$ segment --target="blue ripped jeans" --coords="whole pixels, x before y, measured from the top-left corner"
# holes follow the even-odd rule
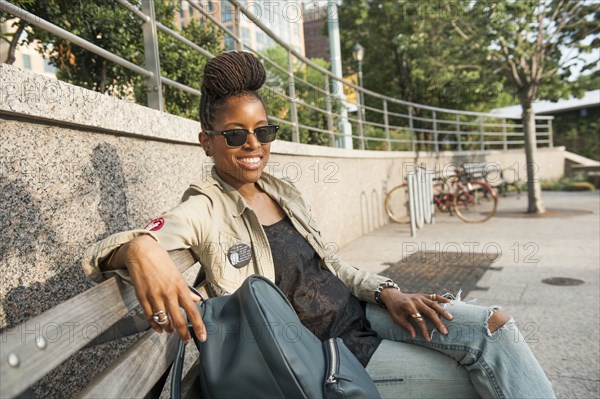
[[[458,299],[445,306],[453,316],[453,321],[443,320],[449,331],[449,335],[442,335],[427,318],[429,332],[433,331],[431,342],[426,342],[417,329],[417,339],[412,339],[404,329],[394,323],[387,310],[371,304],[367,305],[366,314],[372,328],[384,339],[373,355],[366,368],[383,398],[556,398],[551,385],[527,344],[512,319],[493,333],[489,333],[487,321],[497,307],[483,307],[463,302]]]

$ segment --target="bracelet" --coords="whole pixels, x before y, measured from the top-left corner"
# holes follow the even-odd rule
[[[400,291],[400,289],[398,285],[391,280],[387,280],[379,285],[379,286],[374,292],[375,302],[380,306],[383,308],[386,308],[385,304],[382,302],[380,296],[383,289],[388,288],[394,288]]]

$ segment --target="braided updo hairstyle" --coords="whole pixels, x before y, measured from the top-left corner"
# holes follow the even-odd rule
[[[257,92],[265,82],[266,74],[264,67],[256,57],[249,52],[239,51],[230,51],[221,54],[209,60],[205,66],[201,89],[200,112],[200,119],[203,130],[213,130],[212,123],[222,107],[226,104],[228,99],[241,95],[250,96],[259,101],[266,107],[264,101]]]

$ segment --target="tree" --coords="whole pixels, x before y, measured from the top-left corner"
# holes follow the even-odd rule
[[[528,188],[528,213],[543,213],[545,209],[541,197],[541,188],[537,175],[535,114],[532,105],[537,99],[557,100],[573,94],[582,95],[582,88],[568,80],[576,63],[584,61],[580,55],[598,47],[599,11],[597,3],[589,1],[549,0],[480,0],[470,3],[465,11],[465,18],[455,21],[453,27],[456,33],[465,40],[465,44],[472,54],[486,54],[486,67],[503,75],[507,83],[514,88],[521,106],[524,129]],[[594,68],[591,63],[584,66],[583,70]]]
[[[352,70],[356,70],[356,63],[352,57],[352,47],[359,41],[365,48],[365,58],[363,62],[364,79],[366,87],[370,90],[407,101],[424,104],[449,108],[468,108],[479,104],[489,98],[486,88],[492,83],[496,83],[497,79],[478,62],[474,62],[473,57],[466,58],[462,38],[452,34],[452,17],[443,5],[453,1],[417,2],[410,0],[388,1],[356,0],[345,0],[339,9],[341,43],[344,62]]]
[[[449,108],[473,110],[486,110],[493,106],[503,106],[515,94],[523,109],[523,114],[529,195],[528,212],[544,212],[539,182],[536,177],[535,148],[535,117],[531,104],[538,99],[558,100],[572,94],[579,95],[584,89],[569,80],[575,64],[582,61],[581,54],[598,47],[598,4],[592,0],[475,0],[471,1],[439,0],[434,2],[354,0],[345,0],[340,8],[340,20],[342,44],[345,65],[354,65],[351,55],[351,48],[357,40],[366,48],[364,66],[366,87],[371,90],[412,102]],[[376,120],[377,114],[367,114],[369,120]],[[583,71],[594,67],[594,62],[584,66]],[[377,100],[366,96],[366,102]],[[379,109],[381,104],[371,104]]]
[[[80,37],[137,65],[144,66],[144,48],[141,21],[125,8],[113,0],[94,2],[82,0],[21,0],[23,8],[63,28]],[[88,89],[125,98],[133,98],[137,103],[145,104],[147,96],[145,78],[129,70],[36,27],[28,26],[26,36],[20,39],[22,44],[30,44],[39,41],[39,52],[49,57],[50,63],[57,68],[57,78]],[[199,90],[204,65],[206,61],[205,57],[171,37],[159,32],[158,37],[162,75]],[[163,85],[166,110],[174,114],[198,120],[199,98]],[[180,30],[180,34],[212,53],[221,52],[220,37],[212,24],[200,25],[196,20]],[[168,0],[155,0],[156,19],[171,29],[175,29],[174,15],[179,9],[179,3]],[[139,7],[142,1],[136,0],[133,4]],[[19,27],[24,25],[24,21],[18,21]],[[10,40],[14,43],[16,34]]]
[[[503,89],[502,80],[485,67],[483,53],[479,60],[467,55],[463,39],[455,33],[452,27],[454,9],[446,7],[456,0],[442,0],[433,2],[408,0],[388,1],[358,0],[345,0],[339,9],[341,45],[344,64],[356,71],[356,63],[352,57],[352,48],[358,41],[366,48],[363,66],[365,87],[370,90],[407,101],[446,108],[477,110],[490,108],[489,104],[496,101]],[[408,127],[408,119],[392,116],[389,121],[391,125]],[[365,95],[365,105],[381,109],[381,100]],[[382,123],[383,114],[367,111],[367,120]],[[427,122],[415,121],[415,128],[431,129]],[[426,111],[413,108],[410,112],[417,116],[429,117],[432,115],[420,115]],[[396,107],[389,110],[406,114],[409,109]],[[419,141],[427,139],[427,133],[419,131]],[[418,145],[417,148],[426,149],[426,145]]]

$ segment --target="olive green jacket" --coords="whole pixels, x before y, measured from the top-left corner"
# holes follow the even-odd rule
[[[206,273],[206,279],[214,293],[222,295],[234,292],[249,275],[261,274],[274,282],[275,278],[273,259],[266,235],[255,213],[235,189],[220,179],[213,168],[211,175],[205,177],[204,181],[191,185],[184,194],[180,204],[154,221],[145,229],[133,230],[114,234],[98,242],[86,250],[82,262],[85,273],[94,281],[101,282],[116,272],[101,272],[99,265],[107,260],[121,245],[142,234],[150,235],[168,251],[179,249],[191,249]],[[339,259],[334,251],[338,246],[323,241],[317,224],[298,190],[292,184],[263,172],[257,185],[276,201],[296,229],[307,241],[321,258],[322,266],[341,279],[358,299],[374,303],[374,292],[379,285],[388,279],[356,268]],[[237,244],[245,244],[251,248],[251,260],[247,265],[239,268],[233,267],[230,249]],[[129,281],[127,270],[119,270],[117,274]]]

